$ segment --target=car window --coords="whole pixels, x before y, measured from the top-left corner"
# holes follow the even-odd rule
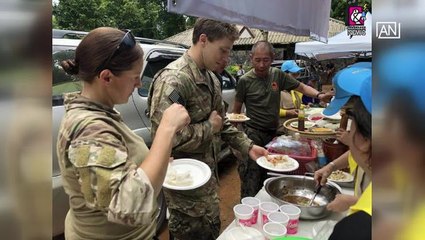
[[[153,78],[157,72],[164,68],[165,67],[170,63],[183,54],[181,53],[175,53],[171,54],[167,53],[161,53],[160,51],[156,51],[152,53],[151,53],[147,59],[147,63],[142,75],[141,80],[142,85],[138,90],[139,95],[143,97],[147,97],[149,92],[149,89],[152,83]]]
[[[80,81],[77,80],[76,76],[72,76],[66,73],[60,65],[60,62],[67,59],[73,59],[75,55],[75,49],[69,49],[70,48],[63,50],[60,48],[52,49],[57,51],[53,53],[52,60],[53,77],[52,88],[52,102],[53,106],[63,105],[63,94],[70,92],[81,91],[82,87]]]
[[[223,90],[227,90],[234,89],[236,87],[236,83],[233,77],[226,71],[224,71],[221,75],[223,80],[222,84],[222,88]]]

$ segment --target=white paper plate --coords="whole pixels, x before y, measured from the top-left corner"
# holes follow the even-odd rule
[[[229,121],[232,122],[244,122],[250,120],[250,118],[242,114],[240,114],[240,116],[244,116],[244,118],[240,119],[235,119],[234,116],[236,114],[230,113],[226,113],[226,115]]]
[[[320,113],[313,113],[315,114],[311,114],[306,118],[310,121],[315,122],[322,120],[325,116],[324,116]],[[316,120],[315,120],[312,118],[320,118]]]
[[[257,164],[262,167],[269,170],[279,172],[286,172],[293,171],[299,168],[299,163],[294,159],[288,156],[287,157],[291,164],[291,165],[285,168],[278,167],[274,167],[272,164],[267,161],[266,157],[262,156],[256,160]],[[278,156],[276,155],[268,155],[271,156]]]
[[[309,108],[305,108],[304,111],[306,115],[309,115],[318,113],[322,113],[322,112],[324,108],[311,107]]]
[[[188,159],[178,159],[174,160],[169,164],[167,172],[172,168],[178,172],[184,172],[189,171],[191,176],[193,180],[192,184],[188,186],[181,186],[171,185],[166,182],[167,178],[167,174],[163,186],[166,188],[176,190],[189,190],[197,188],[203,185],[210,179],[211,175],[211,170],[208,165],[198,160],[192,159],[186,158]]]
[[[332,181],[336,183],[345,183],[352,182],[354,179],[354,177],[350,174],[346,172],[340,171],[343,173],[344,177],[343,179],[335,180],[330,177],[332,176],[328,177],[328,180]]]
[[[306,129],[313,127],[315,124],[314,122],[309,121],[305,121],[305,125],[304,123]],[[298,128],[298,121],[293,121],[295,122],[291,122],[290,125],[290,126],[294,128]]]
[[[337,120],[341,120],[341,115],[339,110],[338,112],[333,115],[330,116],[324,115],[326,119],[330,119],[335,121]],[[323,115],[323,112],[322,113]]]
[[[234,227],[227,231],[227,232],[225,235],[225,240],[246,240],[259,239],[263,239],[264,237],[262,233],[258,230],[254,228],[250,227]]]

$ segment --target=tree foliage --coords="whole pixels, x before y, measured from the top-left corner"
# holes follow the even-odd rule
[[[192,26],[195,18],[167,12],[166,7],[167,0],[73,0],[60,0],[58,4],[53,6],[53,13],[57,28],[84,31],[89,31],[97,27],[104,26],[108,26],[123,29],[131,29],[136,36],[159,39],[163,39],[183,31]]]

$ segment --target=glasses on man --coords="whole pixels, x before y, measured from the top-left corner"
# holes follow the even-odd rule
[[[131,49],[135,46],[136,42],[134,35],[132,34],[130,30],[121,30],[125,32],[125,34],[118,45],[114,51],[107,59],[103,64],[98,67],[98,72],[102,71],[102,70],[106,69],[112,59],[120,53]]]

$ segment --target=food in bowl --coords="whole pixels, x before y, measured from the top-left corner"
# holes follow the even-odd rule
[[[325,117],[320,113],[314,113],[316,114],[312,114],[308,116],[308,120],[311,121],[315,122],[323,119]]]
[[[284,195],[282,199],[283,201],[291,203],[302,206],[309,206],[310,199],[306,197],[294,195]],[[317,202],[313,201],[314,202],[310,205],[313,206],[320,206]]]
[[[313,177],[294,175],[284,176],[275,178],[266,183],[265,190],[277,204],[282,205],[288,204],[289,202],[283,200],[283,196],[290,195],[302,196],[309,199],[313,196],[317,188],[316,183]],[[327,216],[332,212],[326,209],[327,204],[334,200],[336,195],[341,193],[340,187],[330,181],[325,184],[317,195],[314,200],[320,206],[304,206],[293,204],[297,206],[301,209],[300,219],[319,219]]]

